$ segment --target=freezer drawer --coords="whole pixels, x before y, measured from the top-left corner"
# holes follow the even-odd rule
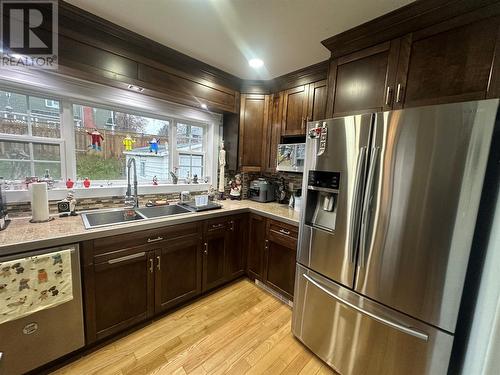
[[[447,373],[454,336],[408,317],[367,299],[337,284],[302,266],[297,264],[295,295],[292,328],[294,335],[322,359],[342,375],[380,374],[389,375],[425,375],[438,375]]]
[[[83,347],[85,343],[83,317],[79,252],[78,245],[69,245],[21,255],[22,258],[35,256],[60,250],[71,250],[72,281],[73,295],[72,300],[51,308],[35,312],[22,318],[0,324],[0,375],[14,375],[21,374],[34,369]],[[0,259],[0,263],[7,260],[13,260],[13,256]]]

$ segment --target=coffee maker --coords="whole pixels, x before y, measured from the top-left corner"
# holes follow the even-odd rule
[[[9,221],[7,210],[7,205],[5,193],[6,188],[4,184],[4,181],[2,177],[0,177],[0,230],[2,230],[6,228]]]

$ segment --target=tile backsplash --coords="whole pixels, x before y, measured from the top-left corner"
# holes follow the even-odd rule
[[[88,198],[77,199],[77,211],[81,211],[108,208],[119,208],[124,207],[124,196],[112,196],[110,197]],[[140,206],[144,206],[149,201],[166,200],[170,202],[176,202],[180,200],[180,193],[168,193],[166,194],[153,194],[139,195]],[[25,217],[31,215],[31,204],[28,202],[22,202],[20,203],[12,203],[7,205],[8,212],[10,217]],[[57,214],[57,200],[49,201],[49,208],[50,214]],[[201,194],[204,192],[191,192],[192,195]]]

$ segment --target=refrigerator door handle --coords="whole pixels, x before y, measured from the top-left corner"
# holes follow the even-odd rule
[[[369,317],[387,326],[409,335],[410,335],[427,342],[430,337],[426,334],[421,332],[392,321],[365,310],[350,302],[338,296],[334,293],[329,290],[324,286],[310,276],[305,273],[301,275],[312,284],[325,293],[339,302],[355,310],[360,313]]]
[[[354,185],[354,194],[353,192],[354,199],[349,221],[349,227],[351,228],[349,234],[349,258],[352,263],[356,262],[355,261],[356,247],[356,240],[358,236],[359,219],[361,202],[363,190],[362,189],[362,183],[364,172],[366,160],[366,151],[367,147],[362,147],[358,155],[356,166],[356,173]]]
[[[365,267],[365,262],[368,230],[369,220],[370,222],[371,205],[373,197],[373,185],[375,172],[375,168],[378,162],[378,156],[380,147],[373,147],[372,150],[370,160],[370,165],[368,174],[367,183],[363,205],[361,224],[360,252],[360,262],[359,260],[360,267]]]

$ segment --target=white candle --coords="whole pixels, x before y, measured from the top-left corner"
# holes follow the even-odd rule
[[[47,185],[44,181],[40,183],[30,183],[31,197],[32,219],[34,222],[40,221],[47,221],[49,218],[49,211],[48,196]]]

